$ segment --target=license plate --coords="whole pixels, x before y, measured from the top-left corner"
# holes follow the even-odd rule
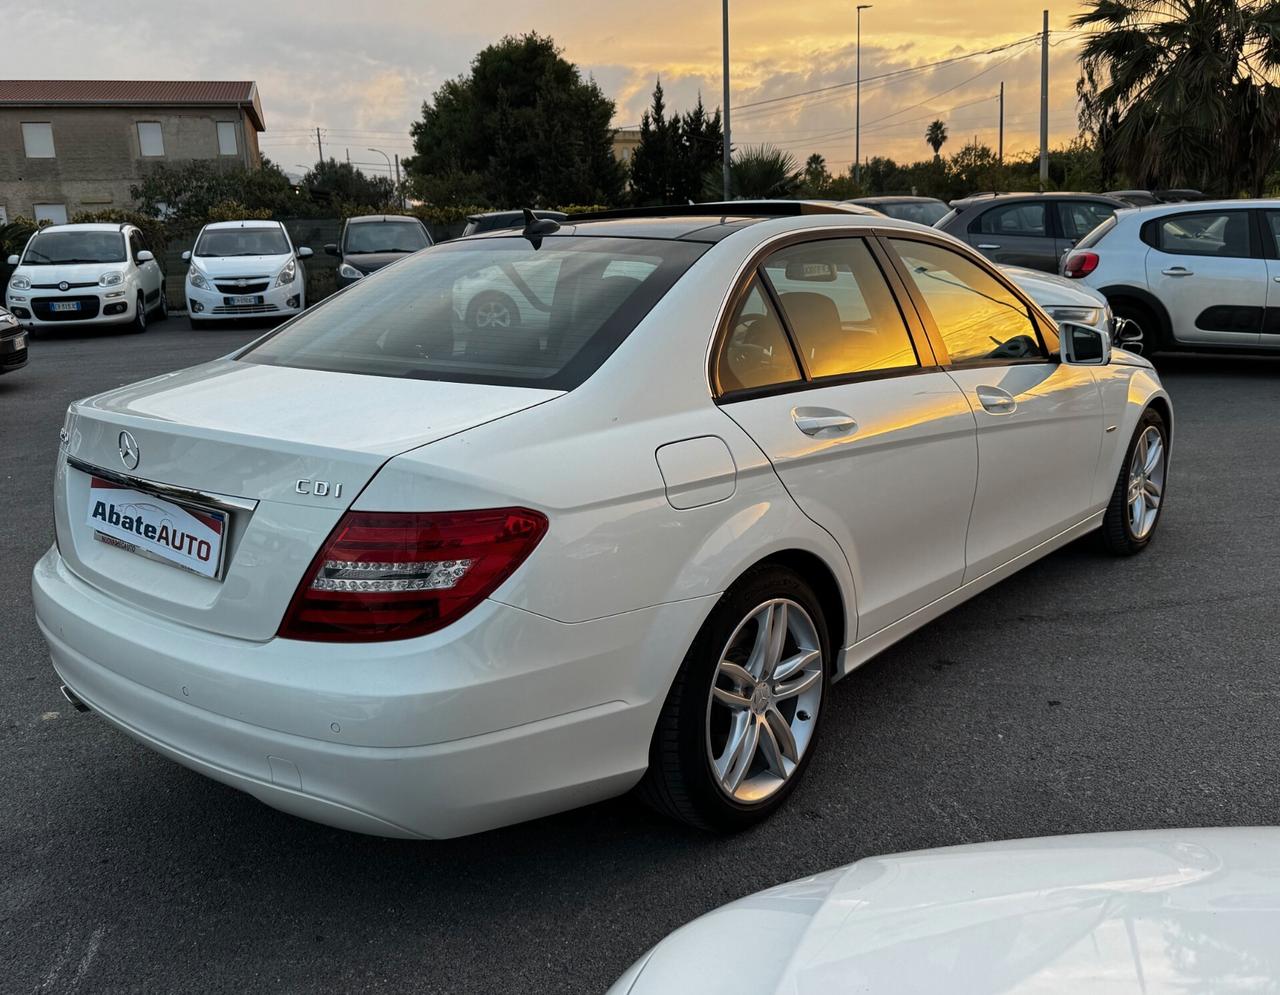
[[[68,302],[53,302],[51,305],[51,311],[56,312],[72,312],[79,311],[82,303],[78,301],[70,301]]]
[[[243,295],[241,296],[230,296],[225,299],[227,306],[233,306],[259,305],[263,303],[263,297],[255,295]]]
[[[20,350],[26,347],[27,343],[27,337],[26,333],[21,333],[14,338],[14,350]]]
[[[86,522],[94,531],[94,538],[114,546],[211,578],[221,577],[223,545],[227,529],[227,516],[225,512],[181,505],[95,476],[91,479]]]

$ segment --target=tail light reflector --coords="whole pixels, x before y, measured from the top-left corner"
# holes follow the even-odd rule
[[[1080,278],[1086,276],[1096,270],[1100,260],[1098,254],[1090,251],[1081,251],[1073,253],[1069,256],[1064,267],[1064,276],[1071,278]]]
[[[494,590],[527,558],[548,530],[547,516],[525,508],[504,508],[462,512],[419,513],[347,512],[317,554],[293,597],[278,633],[279,637],[313,641],[342,642],[395,640],[423,635],[443,628],[467,613]]]

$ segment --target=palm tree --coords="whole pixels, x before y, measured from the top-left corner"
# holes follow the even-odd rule
[[[933,149],[935,159],[939,158],[942,145],[948,140],[948,133],[945,123],[940,120],[934,120],[927,128],[925,136],[926,141]]]
[[[734,154],[731,161],[731,189],[738,199],[784,198],[793,194],[801,183],[801,174],[793,155],[770,145],[746,147]],[[720,195],[720,173],[713,170],[708,173],[705,195],[713,198]]]
[[[1280,149],[1280,90],[1273,81],[1280,66],[1280,0],[1087,0],[1085,12],[1074,18],[1073,26],[1096,29],[1083,44],[1079,85],[1081,126],[1098,138],[1107,172],[1122,171],[1131,184],[1147,187],[1193,186],[1220,194],[1235,195],[1245,190],[1259,195]]]

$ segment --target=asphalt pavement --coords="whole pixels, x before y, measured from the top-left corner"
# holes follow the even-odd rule
[[[712,838],[666,822],[628,798],[471,838],[444,842],[388,841],[336,831],[291,818],[163,759],[64,702],[32,615],[29,570],[52,541],[50,494],[58,430],[69,401],[226,353],[260,333],[244,328],[194,332],[176,317],[142,335],[66,334],[34,341],[28,368],[0,378],[0,619],[0,992],[601,992],[633,960],[670,930],[719,904],[767,886],[873,854],[1025,836],[1160,827],[1271,824],[1280,821],[1280,671],[1276,599],[1280,584],[1280,359],[1173,357],[1159,363],[1176,406],[1176,422],[1166,513],[1152,547],[1133,559],[1111,559],[1084,540],[1034,565],[903,641],[835,687],[815,761],[788,805],[768,823],[734,838]]]

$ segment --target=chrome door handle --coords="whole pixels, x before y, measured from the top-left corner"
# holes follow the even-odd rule
[[[1173,267],[1162,270],[1162,274],[1171,277],[1181,277],[1194,275],[1193,271],[1188,270],[1184,267]]]
[[[998,244],[984,243],[977,246],[980,250],[997,250],[1002,247]]]
[[[829,437],[846,434],[857,429],[857,424],[855,419],[845,414],[837,412],[821,413],[804,413],[804,409],[796,409],[793,413],[793,420],[800,431],[807,435],[815,437]]]
[[[990,386],[980,386],[976,388],[977,396],[984,409],[993,414],[1010,414],[1016,410],[1017,404],[1013,396],[1002,389]]]

